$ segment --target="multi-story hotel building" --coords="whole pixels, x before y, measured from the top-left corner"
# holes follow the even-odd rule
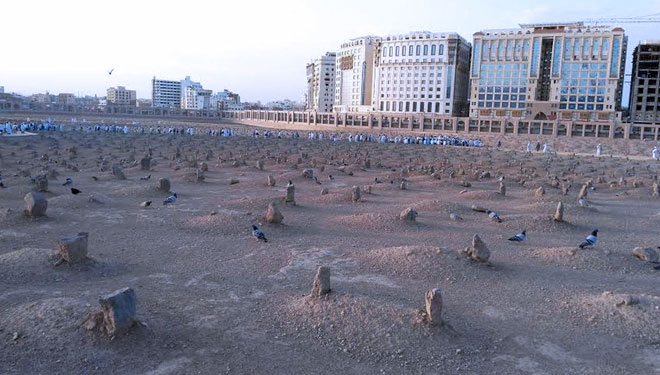
[[[136,105],[136,90],[128,90],[122,86],[115,87],[107,88],[107,95],[106,99],[108,103],[119,105]]]
[[[646,41],[639,44],[635,49],[633,55],[632,74],[630,96],[630,118],[631,122],[642,123],[660,123],[660,40]]]
[[[311,63],[307,65],[307,109],[322,112],[331,112],[333,108],[335,97],[335,82],[336,54],[332,52],[327,52],[326,54],[315,60]]]
[[[610,121],[620,118],[622,90],[624,76],[627,39],[623,29],[603,26],[587,26],[582,23],[522,24],[519,29],[481,31],[474,34],[471,71],[470,116],[477,118],[519,118],[531,120],[551,120]]]
[[[374,64],[375,48],[378,38],[373,36],[368,36],[353,39],[342,44],[340,49],[336,55],[336,70],[334,112],[361,112],[372,111],[373,70]]]
[[[155,77],[152,80],[152,99],[153,107],[158,108],[181,108],[181,81],[165,80],[160,80]]]
[[[470,80],[469,75],[471,47],[469,43],[456,33],[435,33],[424,31],[402,35],[381,37],[377,42],[374,77],[374,95],[371,103],[377,111],[388,112],[420,112],[444,114],[459,116],[467,116],[469,102],[468,97]]]

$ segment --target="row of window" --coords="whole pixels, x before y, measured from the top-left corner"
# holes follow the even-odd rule
[[[389,102],[391,101],[383,102],[381,101],[379,107],[381,111],[408,112],[415,112],[422,113],[426,112],[431,113],[440,113],[441,109],[441,103],[423,102],[411,102],[407,101],[405,102],[401,101],[397,102],[398,101]],[[445,113],[449,113],[451,109],[445,109]]]
[[[422,45],[396,46],[382,47],[382,57],[405,56],[435,56],[437,51],[437,55],[444,55],[444,45]]]
[[[566,103],[560,103],[559,108],[559,109],[580,110],[596,110],[600,111],[605,109],[605,106],[602,104],[586,104]],[[608,105],[606,108],[611,109],[611,105]]]
[[[525,108],[525,103],[523,102],[516,103],[502,102],[484,102],[480,101],[479,103],[478,101],[478,107],[481,108]]]

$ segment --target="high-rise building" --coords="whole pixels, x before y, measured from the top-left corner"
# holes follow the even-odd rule
[[[336,54],[333,52],[327,52],[326,54],[315,60],[311,63],[307,65],[307,97],[306,101],[308,110],[312,110],[320,112],[331,112],[333,108],[335,97],[335,82]]]
[[[372,103],[376,110],[387,112],[422,112],[466,116],[468,110],[469,74],[471,47],[467,41],[456,33],[434,33],[427,31],[382,37],[377,42],[374,77],[374,92]]]
[[[660,123],[660,40],[654,40],[641,42],[635,49],[633,55],[632,73],[629,108],[631,122],[650,123]]]
[[[339,112],[359,112],[372,111],[372,87],[375,46],[378,38],[374,36],[367,36],[353,39],[342,44],[340,49],[336,54],[336,70],[334,111]]]
[[[153,107],[158,108],[181,108],[181,81],[164,80],[160,80],[155,77],[152,80],[152,99]]]
[[[623,29],[604,26],[588,26],[579,22],[520,25],[520,29],[480,31],[474,34],[471,71],[470,112],[471,117],[483,117],[520,118],[534,120],[592,120],[609,121],[620,118],[621,102],[627,44],[627,39]]]
[[[182,82],[181,80],[181,109],[191,109],[198,110],[209,109],[210,101],[212,90],[205,90],[201,84],[201,83],[192,81],[188,75]]]
[[[107,94],[106,99],[108,104],[123,105],[127,105],[136,106],[136,90],[128,90],[122,86],[107,88]]]

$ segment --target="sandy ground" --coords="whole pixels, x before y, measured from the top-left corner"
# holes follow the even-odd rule
[[[634,246],[659,247],[660,201],[651,197],[651,184],[660,169],[660,163],[616,157],[572,156],[569,151],[596,148],[592,141],[564,139],[560,155],[528,155],[514,151],[428,146],[366,144],[230,138],[64,134],[53,133],[0,139],[0,170],[7,189],[0,189],[0,374],[17,374],[453,374],[660,374],[660,271],[630,255]],[[139,319],[146,324],[112,340],[81,328],[86,313],[98,307],[97,297],[127,286],[136,289]],[[53,266],[52,254],[57,238],[89,231],[90,260],[82,264]],[[23,196],[32,189],[29,177],[51,170],[47,216],[33,220],[23,217]],[[442,327],[429,325],[421,316],[426,290],[439,287],[444,302]],[[316,270],[321,264],[331,268],[332,294],[320,300],[308,297]],[[489,264],[478,264],[459,254],[478,233],[492,252]],[[180,201],[166,207],[160,203],[168,194],[155,190],[156,179],[167,176]],[[276,201],[285,218],[281,225],[267,224],[262,219],[270,202]],[[591,178],[596,188],[588,193],[589,208],[577,205],[579,186]],[[594,248],[579,250],[577,245],[595,228],[599,228],[599,241]],[[498,224],[470,208],[474,204],[496,210],[504,221]],[[281,204],[289,178],[296,185],[296,206]],[[414,224],[398,220],[399,213],[409,206],[420,212]],[[139,159],[151,151],[156,164],[150,172],[140,171]],[[250,236],[252,223],[261,225],[270,242],[260,242]],[[350,200],[351,186],[372,187],[356,204]],[[559,200],[565,205],[565,223],[550,219]],[[203,182],[194,182],[195,169],[203,162],[209,165]],[[120,162],[128,180],[115,179],[109,167]],[[69,176],[83,193],[72,196],[62,182]],[[506,239],[526,228],[528,240],[514,244]],[[311,167],[321,184],[302,176],[302,169]],[[506,196],[498,194],[498,176],[505,176]],[[621,149],[642,149],[639,143],[623,143]],[[147,199],[155,203],[145,210],[137,205]],[[267,186],[267,175],[275,176],[276,187]],[[558,186],[571,184],[568,194],[563,196]],[[451,221],[450,212],[458,213],[464,221]],[[547,194],[535,197],[537,187],[543,186]],[[518,149],[519,137],[505,145]],[[398,188],[403,177],[408,182],[406,191]],[[255,167],[258,159],[264,161],[264,171]],[[492,176],[478,179],[485,170]],[[151,173],[149,182],[139,179]]]

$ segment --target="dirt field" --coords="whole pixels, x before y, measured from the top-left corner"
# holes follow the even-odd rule
[[[337,143],[287,139],[217,138],[184,136],[52,133],[28,137],[0,138],[0,171],[5,188],[0,190],[0,374],[536,374],[660,374],[660,270],[630,255],[634,247],[660,247],[660,200],[652,197],[652,185],[660,170],[660,163],[639,157],[626,160],[625,154],[645,156],[653,145],[639,141],[604,142],[604,158],[570,154],[595,151],[595,140],[580,139],[555,141],[559,155],[527,154],[515,151],[412,145]],[[111,340],[81,327],[87,313],[98,308],[98,297],[124,287],[132,287],[138,296],[138,317],[144,324]],[[89,231],[89,260],[81,264],[53,266],[57,239]],[[23,196],[34,189],[29,177],[50,172],[47,216],[30,220],[23,215]],[[443,325],[430,325],[423,317],[425,292],[439,287],[443,300]],[[317,267],[330,266],[332,293],[321,299],[309,297]],[[491,250],[488,264],[476,263],[461,253],[477,233]],[[170,194],[156,190],[156,180],[169,177],[179,201],[166,207],[161,201]],[[276,202],[284,217],[283,224],[268,224],[262,219],[270,202]],[[595,228],[599,229],[597,245],[580,251],[578,246]],[[288,179],[296,185],[295,205],[283,204]],[[475,204],[498,212],[501,224],[470,208]],[[399,221],[399,213],[410,206],[419,213],[416,222]],[[577,204],[580,187],[592,179],[585,206]],[[505,139],[505,148],[522,150],[526,138]],[[262,243],[250,235],[255,222],[270,240]],[[559,201],[565,206],[564,222],[551,220]],[[140,158],[152,153],[152,171],[140,170]],[[61,184],[70,176],[82,194],[74,195]],[[120,180],[110,172],[112,164],[119,163],[128,179]],[[526,228],[528,238],[519,244],[506,240]],[[352,186],[362,187],[361,200],[351,202]],[[196,181],[196,169],[207,163],[203,182]],[[305,168],[311,168],[319,183],[302,175]],[[506,195],[499,194],[499,176],[504,176]],[[269,174],[277,181],[273,188],[266,183]],[[450,220],[450,212],[462,216],[463,221]],[[140,202],[153,200],[151,207],[141,209]],[[545,195],[534,193],[542,185]]]

